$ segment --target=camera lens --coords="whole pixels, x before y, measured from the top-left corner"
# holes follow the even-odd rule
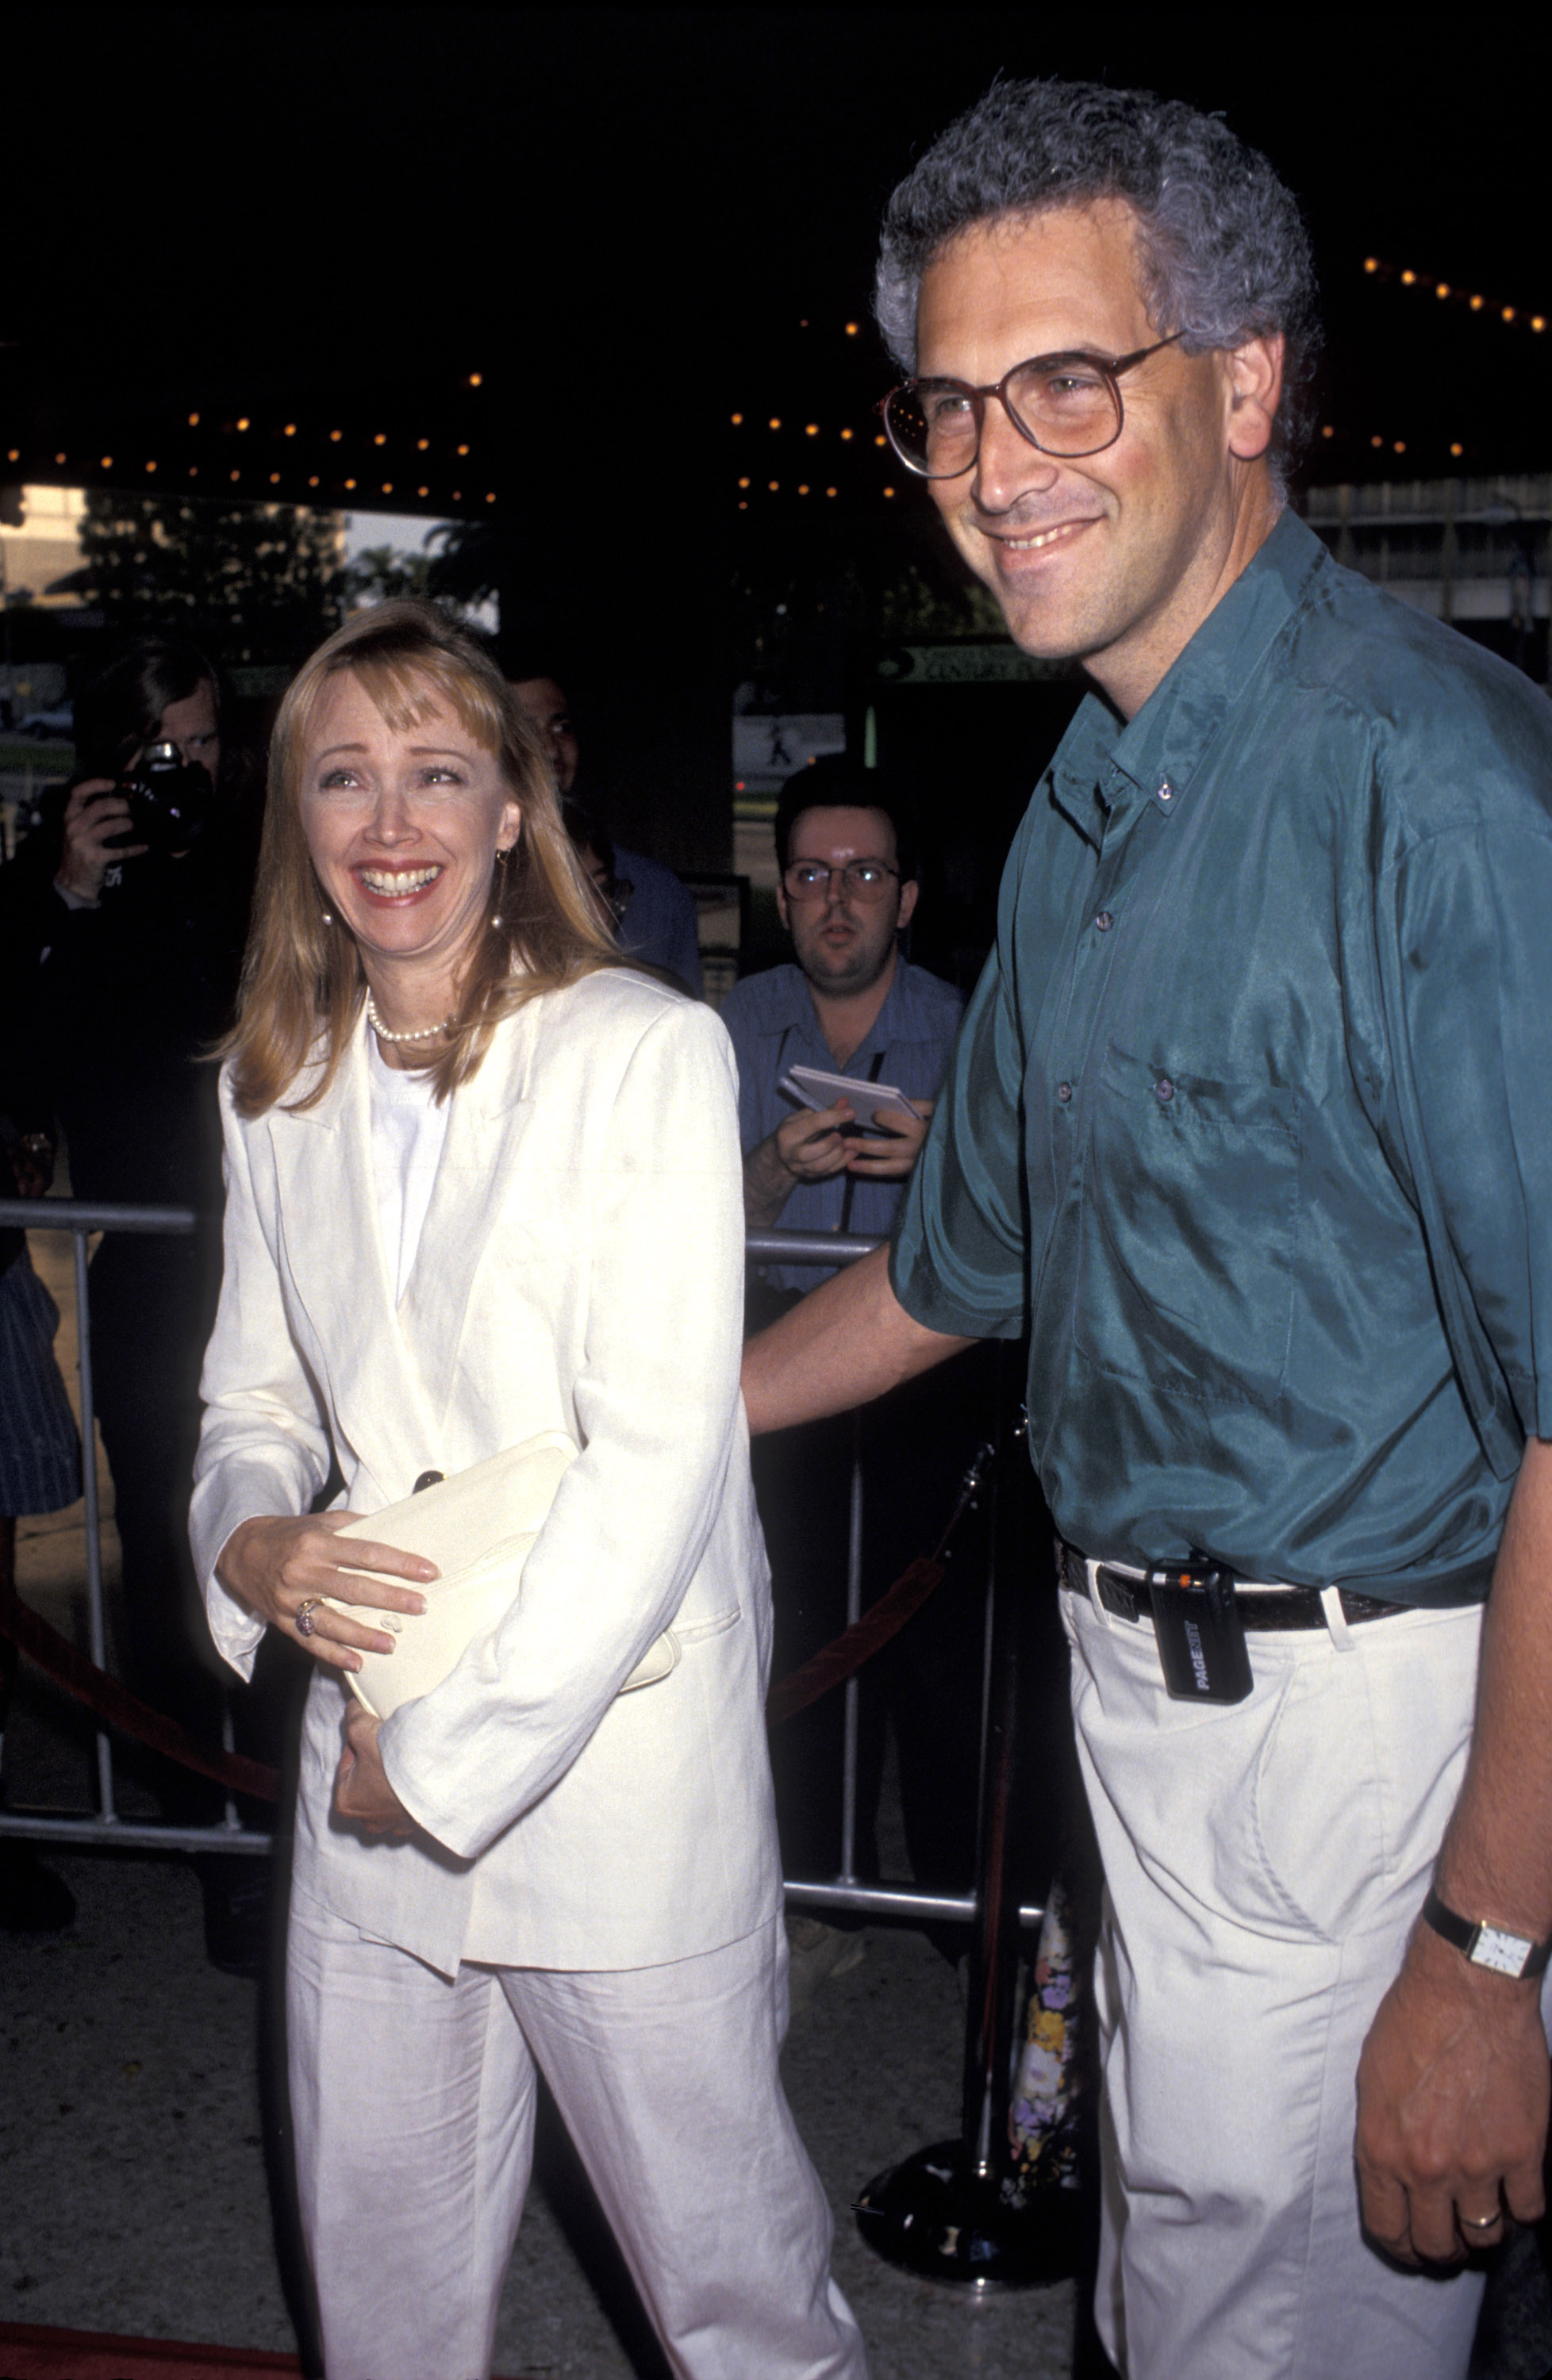
[[[212,796],[210,774],[200,763],[184,763],[176,745],[165,740],[150,745],[137,771],[121,781],[118,790],[127,797],[130,811],[129,841],[145,844],[151,852],[177,855],[190,849],[206,824]]]

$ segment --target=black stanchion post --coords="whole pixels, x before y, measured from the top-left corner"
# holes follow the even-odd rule
[[[867,2185],[855,2209],[863,2240],[886,2260],[922,2275],[983,2289],[1049,2282],[1073,2273],[1080,2255],[1080,2203],[1077,2193],[1056,2186],[1031,2188],[1014,2169],[1009,2127],[1020,1930],[1020,1875],[1012,1816],[1028,1633],[1027,1616],[1044,1578],[1041,1558],[1032,1540],[1036,1501],[1024,1416],[1012,1383],[1022,1379],[1022,1348],[1009,1346],[1005,1363],[991,1547],[991,1621],[981,1781],[976,1926],[970,1963],[961,2137],[915,2153]]]

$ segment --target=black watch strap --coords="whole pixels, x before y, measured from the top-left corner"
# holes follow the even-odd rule
[[[1552,1937],[1540,1943],[1506,1929],[1469,1920],[1449,1907],[1431,1886],[1424,1904],[1423,1916],[1431,1928],[1474,1964],[1516,1979],[1539,1978],[1552,1961]]]

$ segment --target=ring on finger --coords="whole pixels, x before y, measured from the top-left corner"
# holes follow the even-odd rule
[[[294,1616],[296,1628],[299,1636],[309,1638],[314,1635],[316,1625],[311,1614],[320,1607],[323,1600],[320,1596],[306,1598],[299,1604]]]
[[[1473,2230],[1485,2230],[1503,2221],[1501,2209],[1496,2209],[1482,2216],[1471,2216],[1460,2212],[1458,2219],[1462,2228]]]

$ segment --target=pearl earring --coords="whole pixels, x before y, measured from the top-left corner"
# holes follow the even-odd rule
[[[504,871],[510,847],[506,849],[497,848],[494,856],[500,873],[496,893],[496,905],[490,921],[492,928],[499,929],[502,924],[501,905],[504,891]]]

